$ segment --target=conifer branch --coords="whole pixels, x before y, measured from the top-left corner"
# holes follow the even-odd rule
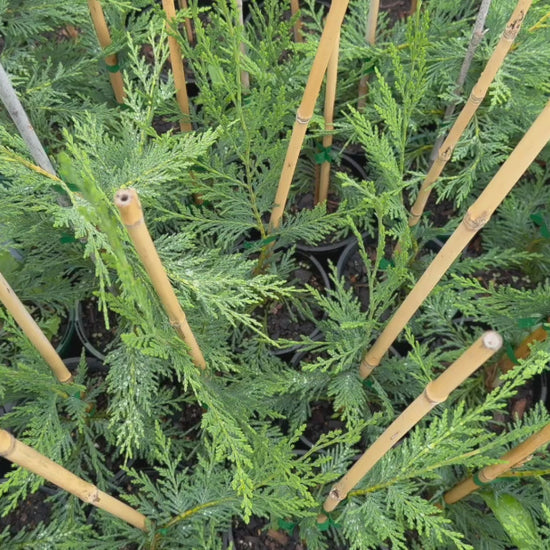
[[[437,153],[437,157],[434,161],[422,184],[415,202],[412,207],[409,219],[409,226],[413,227],[417,224],[424,210],[434,184],[438,179],[446,164],[450,159],[455,146],[480,105],[512,45],[520,29],[528,10],[532,4],[532,0],[519,0],[515,9],[497,46],[472,91],[466,104],[459,115]]]
[[[179,303],[146,226],[139,198],[135,190],[130,188],[118,191],[115,196],[115,204],[119,210],[122,220],[128,231],[140,258],[150,277],[154,287],[176,332],[187,345],[194,364],[201,369],[206,369],[206,363],[202,353],[188,322],[186,316]]]
[[[489,220],[493,213],[550,139],[550,100],[543,110],[479,197],[471,206],[460,224],[437,255],[400,306],[376,341],[364,357],[360,366],[360,376],[365,379],[378,364],[396,338],[458,256],[476,234]]]
[[[446,504],[453,504],[464,498],[482,486],[487,485],[512,468],[522,466],[531,456],[536,450],[550,442],[550,422],[541,430],[505,454],[499,463],[487,466],[474,475],[460,483],[444,495],[444,500]]]
[[[439,377],[428,384],[423,392],[384,432],[357,461],[348,472],[331,490],[323,506],[326,512],[332,511],[348,494],[386,453],[411,429],[438,404],[444,402],[451,393],[502,346],[502,337],[496,332],[490,331],[485,333],[475,342],[450,366]],[[323,518],[319,516],[318,521],[323,522]]]

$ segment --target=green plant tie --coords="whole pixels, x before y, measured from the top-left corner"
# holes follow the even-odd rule
[[[243,245],[245,249],[250,249],[257,246],[263,246],[275,241],[277,237],[275,236],[270,236],[260,241],[256,241],[250,242],[251,241],[246,241]]]
[[[512,346],[509,342],[505,342],[505,350],[507,355],[512,362],[517,365],[519,362],[518,358],[515,355],[514,350]]]
[[[362,383],[363,385],[369,388],[373,388],[374,384],[373,385],[373,381],[367,378],[362,381]]]
[[[387,270],[390,267],[395,267],[395,262],[391,259],[382,258],[379,264],[379,269],[383,271]]]
[[[479,487],[489,486],[492,481],[486,482],[481,481],[479,478],[479,472],[478,472],[472,476],[474,483]]]
[[[329,514],[326,521],[322,523],[317,524],[320,531],[326,531],[330,529],[330,527],[334,527],[335,529],[340,528],[340,524],[339,524],[333,520],[331,516]]]
[[[59,239],[62,244],[72,243],[73,242],[77,242],[78,239],[75,238],[74,235],[67,234],[63,234]]]
[[[75,392],[72,396],[73,397],[79,400],[81,400],[81,395],[79,390]]]
[[[318,143],[317,148],[317,152],[314,157],[316,164],[322,164],[326,162],[331,163],[333,160],[333,153],[331,147],[325,147]]]
[[[161,528],[157,530],[158,534],[162,536],[166,536],[168,533],[168,529],[166,528]]]
[[[279,519],[278,521],[278,525],[279,529],[286,531],[291,536],[295,528],[299,524],[289,521],[287,521],[283,519]]]
[[[519,328],[531,328],[535,326],[541,322],[541,320],[542,316],[540,315],[536,317],[531,317],[521,318],[517,320],[517,324]]]
[[[541,236],[546,239],[550,239],[550,231],[548,227],[542,214],[538,213],[530,214],[530,218],[537,227],[539,228]]]
[[[112,73],[116,73],[120,71],[120,67],[118,64],[112,65],[105,63],[106,68],[108,72]]]

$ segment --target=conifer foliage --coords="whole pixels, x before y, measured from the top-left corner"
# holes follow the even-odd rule
[[[40,167],[7,110],[0,111],[0,423],[4,441],[25,445],[76,475],[102,495],[111,495],[146,519],[138,528],[67,493],[24,468],[7,466],[0,487],[0,548],[240,549],[237,527],[254,520],[309,549],[539,549],[550,533],[550,464],[544,442],[528,460],[503,469],[493,465],[550,424],[546,405],[550,338],[525,338],[550,331],[550,149],[544,146],[484,225],[412,312],[410,320],[366,380],[358,366],[444,244],[550,100],[550,4],[534,0],[499,71],[445,165],[418,225],[409,227],[410,210],[429,171],[433,144],[443,140],[458,115],[444,116],[449,104],[459,113],[492,54],[517,4],[515,0],[492,2],[461,89],[457,84],[481,1],[425,0],[400,18],[382,8],[376,19],[376,41],[364,39],[375,1],[350,0],[339,33],[337,82],[331,124],[321,116],[325,90],[311,105],[295,170],[284,167],[292,131],[318,51],[330,2],[311,0],[186,0],[174,13],[153,0],[126,1],[0,0],[1,64],[54,170]],[[60,382],[50,369],[67,355],[57,340],[74,312],[91,324],[83,313],[90,304],[107,338],[99,361],[78,345]],[[479,369],[436,403],[428,392],[452,365],[460,365],[487,330],[496,331],[504,346]],[[330,280],[304,283],[304,248],[346,238],[353,244],[353,267],[319,253]],[[385,449],[333,507],[322,508],[342,478],[376,442]],[[314,204],[315,175],[320,165],[331,172],[328,199]],[[41,521],[20,528],[16,518],[38,499],[47,511]],[[284,309],[293,325],[312,330],[275,334],[270,323]],[[454,504],[445,503],[442,496],[465,480],[478,489]],[[102,9],[110,40],[99,42],[88,4]],[[417,398],[426,405],[413,423],[396,422]],[[123,210],[129,196],[141,203],[140,217],[128,219]],[[362,174],[345,167],[349,153],[357,157]],[[286,183],[284,205],[276,199],[283,169]],[[20,321],[27,314],[35,321],[31,339]],[[47,357],[32,342],[48,338]],[[116,96],[111,85],[114,73],[124,92]],[[387,428],[407,424],[397,438]],[[476,472],[499,472],[486,482]],[[365,104],[356,108],[359,82],[362,92]],[[190,98],[182,108],[181,82]],[[24,305],[14,316],[7,302]],[[485,371],[497,382],[485,385]]]

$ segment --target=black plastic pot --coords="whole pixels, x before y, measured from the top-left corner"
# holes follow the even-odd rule
[[[355,241],[355,235],[349,235],[335,241],[326,243],[326,242],[314,245],[310,245],[303,243],[297,243],[296,248],[302,252],[313,255],[325,265],[328,260],[337,261],[345,248]],[[361,165],[353,156],[346,153],[341,153],[341,166],[347,166],[354,175],[362,180],[366,180],[367,176],[365,171]]]
[[[345,288],[352,288],[361,305],[361,310],[367,312],[370,300],[367,283],[367,274],[366,267],[359,253],[359,247],[357,241],[354,237],[351,243],[350,242],[342,252],[337,264],[337,276],[345,278]]]
[[[89,319],[85,318],[83,305],[82,303],[78,303],[75,309],[75,323],[76,333],[87,354],[98,359],[102,363],[105,359],[105,354],[107,351],[106,347],[101,346],[94,340],[95,336],[88,325]],[[103,313],[95,312],[98,316],[99,322],[101,322]],[[112,326],[110,330],[112,331]]]
[[[307,284],[313,285],[311,280],[314,276],[318,286],[321,286],[325,289],[330,288],[330,281],[325,271],[319,261],[313,256],[297,251],[295,255],[312,268],[312,277],[308,280],[300,280],[304,287]],[[272,351],[273,354],[283,358],[288,358],[302,347],[298,344],[288,348],[282,349],[276,349]],[[320,330],[312,324],[314,328],[309,333],[301,334],[311,339],[315,338],[320,332]],[[284,336],[270,334],[274,339],[283,337]],[[296,339],[301,335],[293,334],[290,339]],[[326,317],[326,312],[320,311],[321,318]],[[302,318],[303,323],[307,323],[307,320]],[[301,269],[299,268],[293,272],[295,273]],[[300,320],[301,316],[295,313]],[[276,303],[274,307],[278,307]]]

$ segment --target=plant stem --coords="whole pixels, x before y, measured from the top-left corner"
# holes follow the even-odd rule
[[[35,132],[29,119],[11,83],[11,80],[0,63],[0,98],[26,144],[32,157],[38,166],[51,175],[55,175],[55,171],[38,137]]]
[[[550,100],[543,110],[479,197],[471,206],[460,224],[428,267],[361,362],[360,369],[360,376],[365,379],[378,364],[395,339],[458,256],[476,234],[488,221],[493,213],[550,139]]]
[[[533,0],[519,0],[502,36],[486,66],[473,89],[466,104],[456,120],[440,148],[437,149],[437,156],[423,182],[415,202],[412,207],[409,219],[409,226],[413,227],[417,224],[424,210],[434,184],[439,177],[446,164],[450,159],[455,146],[480,105],[512,45],[520,29],[526,14]]]
[[[366,41],[369,45],[374,46],[376,41],[376,30],[379,10],[380,0],[370,0],[370,4],[369,8],[365,38]],[[358,110],[363,111],[366,106],[366,98],[368,90],[368,74],[364,74],[360,80],[358,90]]]
[[[482,1],[474,26],[472,36],[456,83],[453,95],[457,97],[457,99],[453,100],[446,108],[443,119],[444,122],[450,120],[458,103],[458,96],[462,93],[466,77],[474,57],[476,51],[485,33],[484,26],[492,0],[482,0]],[[436,141],[433,148],[431,158],[433,164],[438,154],[440,148],[444,140],[445,136],[441,135]]]
[[[250,85],[250,78],[249,73],[245,70],[241,68],[240,71],[240,79],[242,88],[245,93],[249,91]],[[237,4],[238,14],[238,20],[241,32],[244,34],[245,29],[244,25],[243,4],[243,0],[236,0]],[[246,57],[247,51],[246,44],[243,39],[240,43],[240,47],[241,59],[239,65],[242,63],[242,58]]]
[[[356,462],[340,481],[333,486],[323,506],[326,512],[332,511],[348,494],[387,452],[411,429],[438,404],[444,402],[453,390],[457,387],[499,349],[502,345],[502,337],[496,332],[490,331],[485,333],[475,342],[449,367],[437,378],[428,384],[423,393],[414,400],[406,409],[384,432]]]
[[[491,482],[512,468],[518,467],[526,462],[537,449],[550,442],[550,422],[544,428],[530,437],[522,443],[509,451],[501,459],[499,463],[487,466],[478,472],[477,475],[470,477],[457,485],[443,496],[446,504],[452,504],[462,499],[482,486]]]

